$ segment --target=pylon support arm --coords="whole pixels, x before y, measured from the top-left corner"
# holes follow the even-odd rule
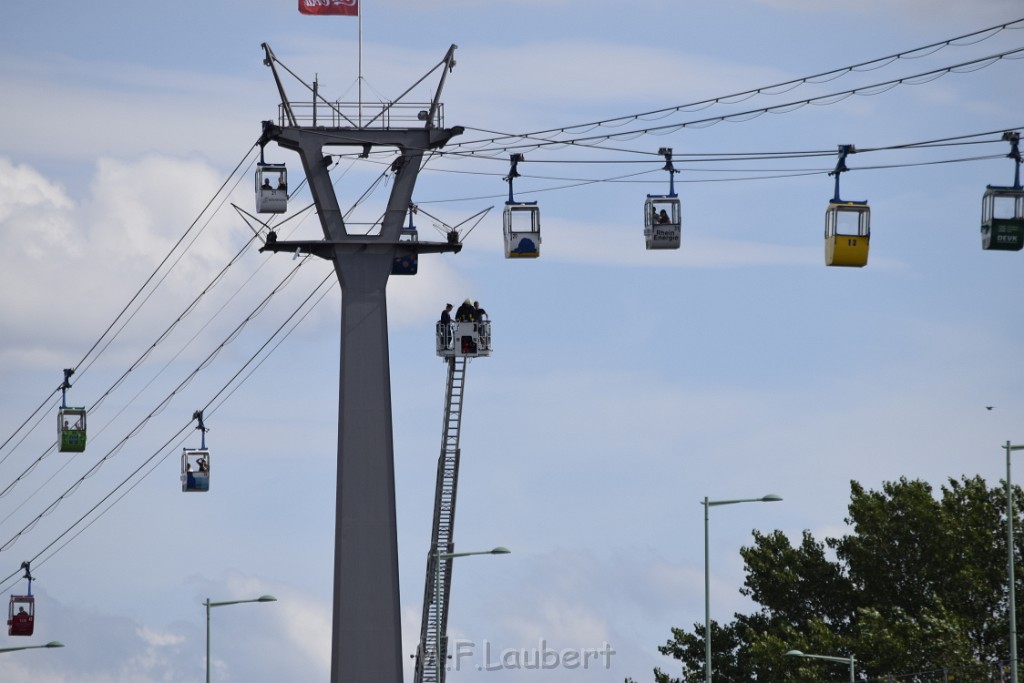
[[[393,147],[399,149],[401,163],[396,165],[396,182],[382,223],[381,236],[384,240],[398,240],[424,151],[444,146],[453,137],[464,132],[463,127],[419,129],[374,129],[281,127],[269,122],[264,122],[264,136],[284,148],[297,152],[300,156],[311,191],[317,203],[318,214],[327,240],[342,242],[349,237],[330,176],[325,170],[324,148],[330,146],[353,146],[365,149],[375,146]],[[361,235],[357,238],[364,241],[367,236]]]
[[[276,57],[267,42],[260,45],[265,50],[264,65],[270,67],[280,96],[281,103],[281,107],[288,124],[292,126],[296,125],[296,120],[294,116],[283,85],[276,67],[277,61]],[[262,138],[260,144],[262,149],[265,142]]]
[[[265,243],[258,251],[282,252],[311,255],[330,260],[342,253],[354,253],[371,249],[375,247],[385,247],[392,248],[399,245],[418,254],[428,253],[461,252],[462,244],[458,242],[432,242],[392,241],[368,239],[364,236],[344,241],[309,240],[292,240],[280,241],[276,239],[276,233],[270,232]]]

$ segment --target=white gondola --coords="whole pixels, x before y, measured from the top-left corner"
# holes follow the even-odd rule
[[[676,195],[652,195],[648,194],[645,202],[644,235],[647,249],[679,249],[681,240],[680,202]]]
[[[484,357],[489,356],[492,350],[491,333],[491,320],[483,320],[476,322],[457,322],[453,321],[449,323],[437,322],[436,327],[436,352],[439,357],[448,358],[457,356],[474,357]]]
[[[183,449],[181,461],[181,480],[183,492],[205,492],[209,490],[210,465],[210,454],[208,449]]]
[[[202,436],[200,448],[184,448],[181,457],[181,483],[183,492],[205,492],[209,491],[210,465],[210,454],[205,442],[205,434],[208,430],[205,426],[203,419],[203,410],[196,410],[193,417],[197,422],[197,428]]]
[[[679,249],[681,239],[681,217],[680,203],[674,187],[674,175],[678,172],[674,167],[672,159],[673,148],[662,147],[657,152],[665,158],[664,170],[669,172],[669,193],[665,195],[647,195],[644,208],[644,228],[645,244],[647,249]]]
[[[981,233],[983,250],[992,250],[1018,251],[1024,248],[1024,190],[1019,187],[1005,187],[988,185],[983,196]]]
[[[509,184],[509,193],[503,215],[503,230],[506,258],[539,258],[541,241],[539,208],[536,202],[516,202],[513,192],[513,180],[520,175],[517,169],[519,161],[524,161],[523,154],[511,154],[510,159],[511,167],[508,175],[503,179]]]
[[[256,207],[257,213],[283,213],[287,211],[288,188],[286,164],[259,163],[255,175],[255,187]]]
[[[1024,188],[1021,183],[1020,170],[1022,159],[1019,148],[1020,134],[1014,130],[1003,133],[1002,139],[1011,143],[1011,152],[1007,156],[1014,161],[1015,166],[1013,186],[988,185],[983,196],[981,233],[983,250],[1019,251],[1024,247]]]
[[[503,227],[506,258],[539,258],[541,241],[539,208],[536,201],[532,202],[516,202],[510,201],[505,204],[503,219]]]

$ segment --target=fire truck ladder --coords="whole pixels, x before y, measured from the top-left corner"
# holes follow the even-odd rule
[[[467,358],[460,355],[447,358],[448,366],[445,415],[441,451],[438,462],[432,540],[427,559],[420,641],[417,652],[414,683],[443,683],[445,675],[445,654],[447,650],[447,624],[451,579],[452,557],[437,561],[438,555],[454,551],[453,534],[460,451],[459,444]]]

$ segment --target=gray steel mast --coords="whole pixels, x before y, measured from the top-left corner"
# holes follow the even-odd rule
[[[313,105],[289,102],[280,81],[271,49],[264,43],[265,63],[272,68],[281,96],[279,123],[265,122],[261,146],[271,141],[299,154],[324,233],[324,241],[279,241],[271,231],[261,251],[306,252],[332,261],[342,290],[335,538],[331,683],[401,683],[403,675],[393,452],[392,413],[386,299],[386,286],[396,257],[413,253],[459,251],[461,246],[452,232],[447,243],[398,241],[425,151],[442,147],[462,131],[461,127],[443,128],[439,100],[446,73],[454,66],[454,44],[437,67],[444,67],[433,102],[415,118],[425,123],[419,128],[390,127],[390,105],[368,122],[355,124],[337,104],[321,99],[313,87]],[[328,146],[359,147],[367,155],[372,147],[393,147],[400,153],[393,165],[394,182],[378,236],[348,232],[328,171],[330,159],[323,151]],[[295,115],[297,111],[310,112],[304,118]]]

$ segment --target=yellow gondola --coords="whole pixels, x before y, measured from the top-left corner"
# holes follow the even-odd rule
[[[839,145],[839,159],[835,169],[829,174],[835,176],[835,192],[826,210],[825,225],[825,261],[827,266],[864,267],[867,263],[870,237],[870,209],[867,201],[845,201],[840,198],[839,186],[841,173],[848,170],[845,163],[847,155],[856,151],[853,145]]]
[[[866,265],[868,258],[870,231],[870,210],[866,202],[842,201],[830,201],[826,213],[825,242],[825,260],[827,266],[841,266],[862,267]]]

